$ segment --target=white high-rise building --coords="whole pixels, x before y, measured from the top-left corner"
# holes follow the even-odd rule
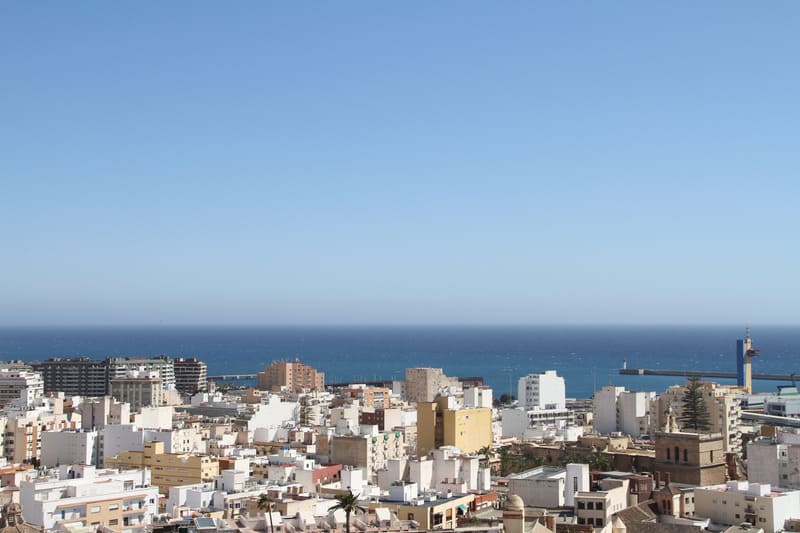
[[[565,393],[565,383],[564,378],[557,375],[555,370],[549,370],[541,374],[530,374],[521,378],[518,383],[518,392],[519,408],[526,410],[551,410],[560,409],[562,410],[566,408]]]

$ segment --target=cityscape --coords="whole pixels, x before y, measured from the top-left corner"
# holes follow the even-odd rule
[[[736,372],[687,371],[683,381],[660,391],[629,390],[615,385],[602,386],[589,398],[568,398],[565,379],[552,369],[518,376],[514,393],[497,393],[479,376],[451,376],[435,367],[406,368],[404,379],[362,383],[327,383],[325,374],[298,359],[275,360],[254,374],[209,375],[206,362],[188,357],[72,357],[0,364],[4,521],[31,531],[337,531],[639,531],[793,531],[800,526],[800,397],[792,380],[781,383],[773,394],[752,389],[753,363],[761,356],[748,328],[736,343]],[[657,370],[622,368],[619,373],[645,376]],[[705,376],[735,377],[736,383],[720,384]]]
[[[130,0],[0,1],[0,533],[800,533],[800,253],[799,246],[800,2],[488,1]]]

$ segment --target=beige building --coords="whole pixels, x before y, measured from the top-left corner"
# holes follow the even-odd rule
[[[111,394],[117,401],[130,403],[130,410],[137,411],[144,407],[160,406],[163,402],[163,395],[162,380],[156,375],[144,375],[140,376],[132,375],[128,377],[118,378],[111,380]]]
[[[610,524],[613,515],[627,507],[627,501],[629,480],[608,478],[598,481],[599,491],[580,491],[575,494],[575,513],[577,524],[593,526],[597,530],[602,530]]]
[[[728,481],[728,483],[710,486],[698,487],[694,490],[695,500],[695,513],[697,517],[708,518],[717,524],[736,525],[746,522],[769,533],[784,531],[788,520],[799,517],[800,511],[800,491],[773,488],[768,484],[762,484],[745,481]]]
[[[425,456],[432,450],[441,446],[455,446],[465,453],[474,453],[484,447],[492,445],[492,410],[488,408],[460,408],[456,405],[455,398],[451,396],[443,396],[432,402],[417,402],[417,456]]]
[[[2,454],[10,464],[27,463],[40,459],[42,435],[45,431],[60,431],[70,429],[75,429],[75,423],[68,420],[66,415],[59,409],[56,413],[16,412],[11,418],[0,417],[0,434],[2,434],[3,452]],[[58,402],[63,406],[63,401]]]
[[[409,402],[433,402],[438,395],[447,392],[451,394],[457,393],[461,391],[461,385],[457,377],[447,377],[441,368],[431,368],[421,367],[419,368],[410,368],[406,369],[405,380],[405,400]]]
[[[441,530],[451,530],[457,528],[457,518],[465,516],[475,499],[474,493],[463,495],[453,495],[449,497],[420,497],[415,501],[398,503],[382,501],[378,504],[370,504],[370,510],[378,508],[387,508],[396,514],[399,520],[413,520],[419,523],[418,530],[422,531]]]
[[[303,364],[298,359],[292,362],[286,361],[275,361],[268,365],[263,372],[259,372],[257,376],[257,385],[259,390],[278,391],[284,387],[293,392],[302,392],[324,389],[324,373],[316,371],[313,367]]]
[[[741,411],[740,400],[736,397],[743,392],[737,387],[725,386],[712,382],[702,382],[702,395],[709,417],[709,433],[717,433],[722,434],[724,451],[739,454],[742,450],[741,431],[740,427],[741,419]],[[654,409],[651,409],[651,432],[661,431],[666,427],[669,410],[675,418],[678,429],[681,429],[680,419],[683,407],[683,400],[686,387],[678,385],[667,388],[665,392],[659,395]]]
[[[655,434],[655,450],[656,454],[653,469],[665,476],[669,474],[673,482],[698,485],[710,485],[724,482],[726,478],[727,468],[722,436],[718,434],[704,434],[681,432],[660,432]]]
[[[332,463],[366,468],[367,476],[372,476],[385,467],[388,460],[405,457],[405,442],[403,433],[399,431],[394,431],[365,436],[361,435],[355,436],[335,436],[327,443]],[[317,442],[324,441],[327,437],[319,437]]]
[[[196,455],[181,453],[164,453],[164,442],[146,442],[143,451],[131,451],[123,452],[113,457],[106,459],[105,465],[112,468],[135,469],[149,468],[152,476],[152,483],[158,486],[161,494],[168,494],[170,487],[211,481],[219,474],[219,463],[217,458],[204,455]]]

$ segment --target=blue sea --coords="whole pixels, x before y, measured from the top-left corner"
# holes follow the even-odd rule
[[[510,391],[516,395],[516,381],[525,374],[554,369],[565,378],[568,397],[587,398],[598,388],[608,384],[623,385],[632,390],[660,391],[683,380],[677,377],[623,376],[617,374],[625,359],[630,367],[735,371],[735,341],[745,333],[742,327],[583,327],[431,327],[179,327],[153,326],[143,327],[0,328],[0,360],[18,359],[28,361],[57,357],[127,355],[146,356],[159,355],[197,357],[207,362],[210,374],[255,373],[275,359],[298,359],[326,372],[326,382],[402,379],[406,367],[423,366],[442,367],[448,375],[482,376],[498,395]],[[800,373],[800,327],[759,327],[753,329],[754,346],[761,349],[762,356],[754,361],[754,373]],[[755,382],[756,390],[773,392],[780,381]]]

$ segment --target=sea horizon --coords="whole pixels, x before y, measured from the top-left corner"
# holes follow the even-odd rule
[[[405,368],[421,366],[442,367],[449,376],[481,376],[497,395],[516,392],[516,380],[529,373],[555,370],[565,378],[568,396],[584,398],[606,384],[622,385],[632,390],[660,390],[683,381],[680,377],[618,375],[620,367],[680,370],[735,370],[735,341],[746,333],[744,326],[658,325],[534,325],[428,326],[392,325],[280,326],[276,325],[38,326],[0,326],[0,360],[32,361],[60,357],[154,356],[195,357],[207,362],[209,375],[244,373],[257,373],[273,360],[298,359],[326,373],[326,382],[353,382],[403,379]],[[800,373],[800,326],[776,325],[756,325],[751,328],[755,346],[763,352],[754,362],[754,373]],[[756,390],[771,391],[782,382],[755,382]]]

